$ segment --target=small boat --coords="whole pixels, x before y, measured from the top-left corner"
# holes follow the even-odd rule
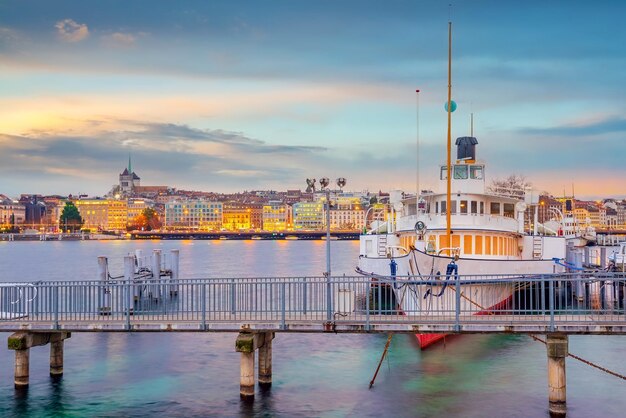
[[[285,236],[284,240],[297,240],[299,239],[298,236],[293,235],[292,235]]]

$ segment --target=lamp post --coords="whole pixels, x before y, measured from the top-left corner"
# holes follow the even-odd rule
[[[319,180],[321,190],[325,192],[326,202],[325,201],[326,215],[326,271],[325,273],[327,285],[327,320],[332,321],[332,297],[331,292],[332,288],[331,283],[331,270],[330,225],[330,189],[328,189],[330,182],[327,177],[324,177]],[[346,178],[338,178],[336,181],[337,186],[341,189],[346,185]]]

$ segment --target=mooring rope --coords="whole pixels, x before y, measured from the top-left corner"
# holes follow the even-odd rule
[[[626,375],[623,375],[608,369],[590,361],[573,354],[568,351],[567,355],[583,363],[602,371],[606,373],[626,381]],[[531,334],[530,336],[535,340],[544,344],[547,345],[547,342]]]

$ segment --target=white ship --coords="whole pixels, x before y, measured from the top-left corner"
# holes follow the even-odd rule
[[[449,81],[448,100],[448,161],[439,168],[439,189],[404,199],[399,191],[390,193],[390,210],[383,228],[378,225],[374,230],[360,236],[360,252],[357,271],[374,279],[380,276],[397,276],[397,281],[429,279],[438,288],[425,284],[423,289],[400,292],[401,284],[393,287],[398,308],[406,312],[424,312],[436,306],[454,306],[454,291],[443,283],[453,274],[464,275],[493,275],[493,284],[464,285],[465,295],[481,295],[479,314],[505,307],[511,302],[514,289],[495,280],[497,275],[512,275],[546,274],[565,271],[563,265],[554,259],[564,259],[566,250],[565,237],[524,233],[524,215],[527,205],[520,199],[487,193],[486,184],[487,166],[476,159],[476,146],[478,142],[475,137],[461,137],[456,140],[457,160],[451,160],[450,120],[452,105]],[[424,347],[441,338],[443,334],[418,334],[420,346]],[[476,311],[476,302],[466,296],[461,301],[469,311]]]

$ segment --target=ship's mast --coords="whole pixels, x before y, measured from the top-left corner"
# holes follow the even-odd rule
[[[452,247],[451,236],[451,179],[452,175],[451,168],[451,115],[452,111],[451,86],[451,73],[452,67],[451,63],[452,51],[452,22],[449,20],[448,35],[449,33],[448,64],[448,90],[447,113],[447,188],[446,207],[447,205],[446,214],[446,231],[448,246],[450,248]],[[451,255],[451,251],[447,252]]]

